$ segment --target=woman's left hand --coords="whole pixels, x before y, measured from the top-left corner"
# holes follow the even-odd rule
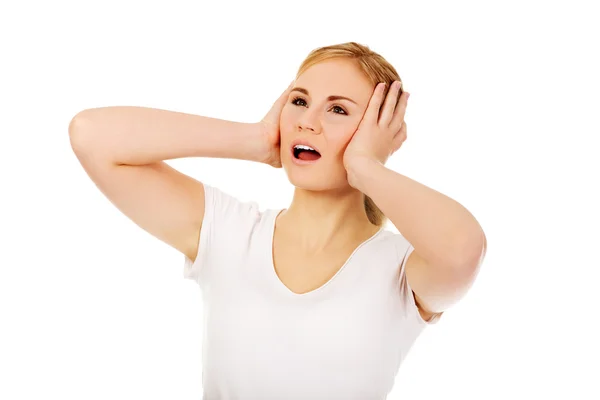
[[[397,106],[396,105],[401,85],[400,81],[395,81],[389,91],[384,103],[384,94],[385,84],[379,83],[376,87],[361,121],[356,131],[353,135],[344,153],[343,162],[348,173],[353,164],[362,162],[366,159],[384,164],[393,153],[398,150],[407,137],[407,129],[404,119],[409,93],[403,92]]]

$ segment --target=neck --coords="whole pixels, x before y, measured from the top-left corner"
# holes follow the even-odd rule
[[[352,189],[325,191],[312,191],[296,188],[291,204],[280,216],[280,226],[286,234],[294,238],[296,245],[312,252],[317,252],[324,249],[333,247],[344,246],[351,242],[372,236],[379,228],[370,222],[364,209],[364,195],[359,191]]]

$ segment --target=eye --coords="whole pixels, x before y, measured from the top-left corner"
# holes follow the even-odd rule
[[[306,103],[304,99],[300,97],[296,97],[290,102],[293,104],[297,106],[306,106]],[[348,115],[347,112],[341,107],[336,105],[331,108],[334,110],[341,110],[339,111],[334,111],[334,113],[342,115]],[[298,104],[299,101],[303,103],[304,104]]]
[[[342,108],[339,106],[335,106],[332,108],[337,109],[341,110],[341,111],[343,114],[344,116],[344,114],[347,115],[346,111]],[[338,113],[339,115],[339,112]]]
[[[299,100],[303,102],[305,101],[303,99],[299,97],[295,97],[292,101],[291,103],[295,105],[300,105],[296,103],[298,102],[297,101]]]

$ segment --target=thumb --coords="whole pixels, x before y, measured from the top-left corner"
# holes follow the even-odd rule
[[[278,121],[282,110],[293,87],[295,80],[290,83],[290,84],[279,97],[272,106],[267,115],[267,119],[274,121]]]
[[[296,80],[293,80],[288,87],[287,87],[278,100],[278,102],[285,102],[294,85],[295,81]]]

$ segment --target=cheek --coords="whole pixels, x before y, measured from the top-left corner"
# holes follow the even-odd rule
[[[334,147],[336,154],[342,155],[353,136],[356,129],[351,127],[345,126],[347,127],[340,127],[337,129],[330,130],[328,137],[328,142],[333,149]]]
[[[345,148],[352,138],[358,127],[360,120],[349,120],[337,126],[332,126],[333,135],[332,136],[337,144]]]

